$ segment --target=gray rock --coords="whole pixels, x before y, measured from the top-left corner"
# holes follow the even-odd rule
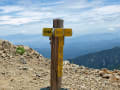
[[[78,68],[79,66],[80,65],[72,64],[70,65],[73,67],[74,67]]]
[[[1,43],[5,40],[0,40],[0,46],[3,44]]]
[[[6,54],[4,53],[2,53],[1,57],[4,58],[6,57]]]
[[[28,70],[28,67],[23,67],[22,69],[24,70]]]
[[[66,65],[70,65],[70,62],[68,61],[64,61],[63,64]]]
[[[6,49],[10,49],[12,45],[9,41],[5,40],[2,42],[2,48]]]
[[[19,70],[28,70],[28,67],[19,67]]]
[[[20,63],[25,64],[27,64],[26,60],[24,60],[26,59],[22,57],[19,59]]]
[[[27,46],[23,46],[26,51],[28,51],[30,48]]]
[[[109,79],[113,76],[110,74],[105,74],[101,77],[104,78]]]
[[[42,77],[38,74],[36,74],[36,77]]]

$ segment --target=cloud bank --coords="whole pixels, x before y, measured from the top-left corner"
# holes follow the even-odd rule
[[[73,28],[74,36],[78,36],[84,34],[93,33],[97,33],[118,31],[120,26],[120,1],[116,0],[114,0],[114,2],[110,0],[67,0],[1,0],[0,5],[0,19],[1,17],[0,24],[0,31],[2,34],[3,35],[20,33],[29,34],[36,34],[41,33],[43,27],[52,27],[52,20],[55,18],[60,18],[64,19],[65,23],[65,27]]]

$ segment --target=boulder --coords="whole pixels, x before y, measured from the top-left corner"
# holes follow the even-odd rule
[[[3,44],[1,43],[5,40],[0,40],[0,46]]]
[[[108,79],[112,78],[112,74],[105,74],[101,77],[107,79]]]
[[[0,51],[2,48],[2,44],[3,40],[0,40]]]
[[[6,49],[10,49],[12,45],[9,41],[5,40],[2,42],[2,48]]]
[[[27,52],[30,48],[28,46],[24,46],[24,48]]]
[[[25,64],[27,64],[26,60],[24,60],[26,59],[22,57],[19,59],[20,63]]]
[[[64,61],[63,64],[66,65],[70,65],[70,62],[68,61]]]

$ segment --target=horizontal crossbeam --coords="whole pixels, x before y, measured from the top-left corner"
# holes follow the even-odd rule
[[[43,36],[50,36],[48,37],[52,36],[52,34],[56,37],[68,36],[72,36],[72,29],[68,28],[43,28]],[[54,29],[54,30],[53,31],[53,29]]]

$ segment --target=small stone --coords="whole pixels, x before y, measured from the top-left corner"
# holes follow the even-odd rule
[[[40,75],[38,74],[36,74],[36,77],[40,77]]]
[[[108,74],[112,74],[114,72],[109,71],[109,70],[105,68],[101,70],[103,71],[103,72]]]
[[[20,67],[19,70],[28,70],[28,67]]]
[[[105,74],[101,77],[104,78],[109,79],[113,76],[110,74]]]
[[[87,69],[83,66],[79,66],[79,69]]]
[[[24,48],[26,51],[30,49],[28,46],[24,46]]]
[[[116,73],[120,76],[120,72]]]
[[[3,75],[5,75],[5,72],[0,73]]]
[[[102,76],[105,74],[103,71],[99,71],[99,75]]]
[[[28,68],[26,67],[21,68],[24,70],[28,70]]]
[[[2,53],[1,57],[2,56],[4,59],[6,57],[5,53]]]
[[[116,81],[120,80],[120,77],[116,75],[114,75],[111,77],[111,81]]]
[[[9,80],[12,82],[15,80],[13,79]]]
[[[6,40],[5,39],[2,43],[2,48],[6,49],[10,49],[12,44],[10,42]]]
[[[19,61],[23,64],[27,64],[26,60],[24,59],[26,58],[21,57]]]
[[[70,62],[68,61],[64,61],[63,64],[66,65],[70,65]]]

